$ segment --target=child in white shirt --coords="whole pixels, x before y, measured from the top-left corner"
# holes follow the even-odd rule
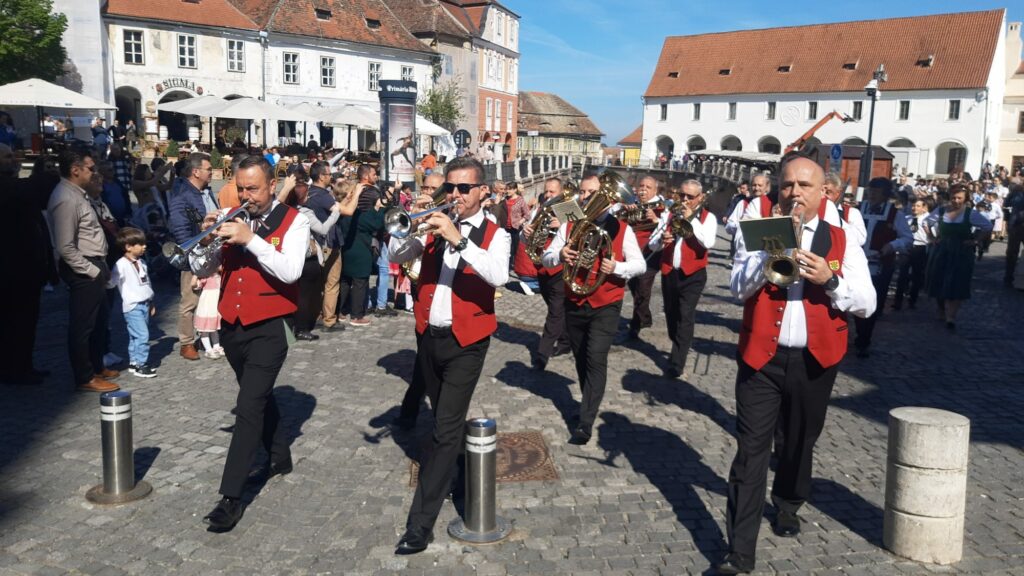
[[[139,377],[150,378],[157,376],[155,370],[148,365],[149,343],[148,321],[150,317],[154,316],[156,311],[153,302],[154,293],[150,283],[147,266],[142,259],[146,248],[146,238],[144,232],[138,228],[126,227],[119,230],[117,237],[117,245],[124,252],[124,256],[117,261],[111,275],[110,287],[117,287],[122,297],[122,309],[129,335],[128,351],[129,357],[129,372]]]

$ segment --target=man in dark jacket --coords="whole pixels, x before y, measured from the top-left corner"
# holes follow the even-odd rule
[[[169,227],[176,243],[181,244],[200,232],[200,224],[205,214],[218,208],[216,198],[207,188],[211,180],[212,170],[208,154],[203,153],[193,153],[188,158],[184,176],[177,181],[176,189],[169,198]],[[182,271],[180,276],[179,331],[180,355],[187,360],[199,360],[199,355],[195,348],[194,314],[198,301],[198,296],[192,289],[192,271]]]

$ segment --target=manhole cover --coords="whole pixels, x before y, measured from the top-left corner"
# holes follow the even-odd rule
[[[499,433],[496,458],[496,479],[498,483],[558,480],[559,477],[541,433],[537,431],[527,431],[524,432]],[[416,487],[419,467],[417,462],[411,460],[409,486]]]

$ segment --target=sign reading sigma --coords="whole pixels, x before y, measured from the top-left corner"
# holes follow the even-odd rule
[[[158,94],[170,89],[184,89],[193,92],[198,95],[203,95],[204,90],[201,86],[197,86],[194,81],[183,78],[168,78],[155,85],[156,90]]]

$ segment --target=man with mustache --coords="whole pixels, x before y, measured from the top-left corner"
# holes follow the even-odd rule
[[[779,184],[779,200],[782,213],[793,218],[800,240],[795,256],[799,264],[800,280],[787,288],[768,283],[763,270],[768,254],[752,245],[749,250],[741,234],[737,239],[737,249],[731,277],[731,293],[745,304],[737,358],[737,453],[729,473],[727,519],[729,553],[717,569],[719,574],[750,573],[754,568],[757,537],[762,517],[770,453],[776,424],[780,422],[784,437],[772,489],[772,497],[777,513],[771,525],[776,535],[792,538],[801,532],[797,511],[809,496],[814,443],[823,429],[828,402],[839,364],[847,349],[847,313],[866,318],[874,311],[876,301],[864,253],[855,242],[848,240],[842,228],[828,223],[818,217],[825,174],[818,164],[804,155],[792,154],[782,160]]]

